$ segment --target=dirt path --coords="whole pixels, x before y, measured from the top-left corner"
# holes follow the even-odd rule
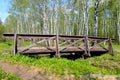
[[[58,78],[52,74],[50,75],[46,72],[41,72],[39,69],[32,66],[32,67],[24,65],[16,64],[12,64],[8,62],[1,60],[0,61],[0,67],[6,72],[12,73],[15,74],[15,75],[23,80],[63,80],[59,78]]]

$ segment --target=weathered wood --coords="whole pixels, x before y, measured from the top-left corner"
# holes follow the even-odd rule
[[[86,55],[91,56],[90,51],[89,45],[88,38],[86,35],[84,40],[85,46],[85,55],[88,54]]]
[[[53,54],[57,56],[56,57],[60,58],[60,53],[74,53],[79,52],[77,53],[83,52],[81,53],[85,52],[86,53],[82,56],[91,56],[90,52],[94,51],[98,52],[96,51],[107,52],[109,51],[114,55],[112,44],[112,40],[114,39],[104,38],[95,37],[79,36],[75,36],[59,35],[47,35],[31,34],[4,34],[5,36],[12,37],[14,36],[14,54],[18,53],[16,52],[25,53],[39,53],[37,54],[41,53],[40,54],[44,53],[48,53],[52,54],[53,57]],[[28,46],[29,47],[18,49],[18,40],[16,39],[24,39],[26,38],[39,38],[39,41]],[[50,39],[52,43],[51,44],[50,46],[44,45],[40,45],[43,43],[50,41]],[[109,47],[106,48],[106,47],[101,44],[104,42],[109,42]],[[95,44],[93,45],[89,45],[92,43],[90,42],[95,42]],[[41,46],[38,48],[34,46],[38,46],[36,45]],[[52,42],[54,42],[55,40],[55,43]],[[62,46],[63,45],[65,46]]]
[[[65,41],[58,45],[61,46],[71,41],[69,40],[63,40]]]
[[[36,53],[40,54],[43,54],[56,53],[56,47],[50,47],[49,49],[44,47],[40,47],[42,48],[32,48],[21,53],[27,53],[38,54]],[[79,54],[83,54],[81,53],[85,51],[81,49],[79,49],[76,47],[69,47],[66,49],[58,52],[63,53],[73,53],[78,52]],[[109,52],[101,48],[96,48],[98,47],[94,48],[95,49],[89,51],[93,52]],[[21,48],[22,49],[18,48],[19,52],[20,51],[24,50]],[[59,50],[63,48],[64,47],[59,47]],[[82,46],[82,48],[83,48],[83,47]],[[51,49],[52,49],[52,50],[51,51]]]
[[[99,46],[108,51],[109,50],[100,44],[99,45]]]
[[[55,50],[50,47],[46,47],[47,49],[52,51],[55,52]]]
[[[18,50],[17,49],[17,36],[18,38],[17,34],[14,34],[14,54],[16,54]]]
[[[110,37],[109,40],[109,47],[108,48],[112,55],[114,56],[114,50],[113,52],[112,41]]]
[[[99,44],[105,43],[103,42],[110,40],[108,39],[103,41],[102,41],[93,45],[90,49],[94,49],[93,48],[98,46],[98,45],[106,50],[109,50],[101,45]]]
[[[59,42],[59,37],[60,36],[56,35],[56,54],[55,52],[56,57],[60,58],[59,45],[58,46]]]
[[[32,37],[34,38],[38,37],[43,38],[47,38],[57,36],[55,35],[47,35],[33,34],[17,34],[18,36],[22,38],[23,37],[30,37],[28,38]],[[86,36],[76,36],[62,35],[58,35],[59,37],[66,38],[67,40],[67,38],[71,39],[75,39],[84,38]],[[109,38],[105,38],[95,37],[87,37],[90,38],[96,40],[94,39],[103,40],[107,39]],[[14,37],[14,34],[3,34],[3,36],[10,37]],[[113,40],[115,39],[110,39]]]
[[[83,48],[79,46],[73,45],[79,49],[84,51],[84,48]]]
[[[66,49],[71,46],[83,40],[83,39],[84,38],[80,39],[68,45],[64,48],[59,51]]]
[[[29,46],[24,49],[25,50],[23,50],[19,52],[23,52],[37,45],[38,44],[45,42],[54,38],[55,37],[50,37],[52,38],[44,39],[42,40]]]

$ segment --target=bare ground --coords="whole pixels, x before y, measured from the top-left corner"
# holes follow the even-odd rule
[[[50,74],[50,73],[46,71],[46,73],[44,70],[44,72],[40,70],[40,69],[33,66],[30,66],[18,64],[9,63],[9,62],[2,60],[0,60],[0,66],[5,72],[15,74],[15,75],[23,80],[72,80],[68,78],[69,77],[65,78],[66,77],[63,78],[59,76],[52,74]],[[73,80],[75,79],[71,79]]]

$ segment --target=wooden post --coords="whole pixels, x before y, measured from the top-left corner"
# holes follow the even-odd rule
[[[60,58],[59,47],[58,43],[59,45],[59,35],[56,35],[56,54],[55,54],[57,58]]]
[[[88,54],[86,55],[91,56],[89,47],[88,38],[89,37],[85,36],[84,45],[85,43],[85,55]]]
[[[18,53],[17,52],[17,39],[18,35],[16,34],[14,34],[14,54]]]
[[[109,47],[108,48],[112,55],[114,56],[114,50],[113,52],[112,41],[110,37],[109,40]]]

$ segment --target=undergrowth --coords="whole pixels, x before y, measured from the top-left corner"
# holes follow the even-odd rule
[[[13,42],[0,42],[0,52],[3,52],[4,50],[8,50],[12,48],[13,48]]]
[[[18,78],[12,74],[11,74],[4,72],[0,67],[0,80],[20,80],[22,79]]]
[[[38,67],[45,71],[48,71],[53,72],[57,74],[66,75],[73,74],[77,76],[81,75],[82,74],[87,74],[91,73],[96,74],[115,74],[120,75],[120,52],[115,51],[115,56],[112,56],[108,53],[101,56],[99,56],[88,58],[84,60],[83,59],[69,60],[65,58],[59,58],[61,59],[53,58],[46,58],[48,57],[36,58],[30,57],[18,54],[15,55],[11,54],[6,54],[8,55],[2,54],[2,52],[0,51],[1,52],[0,55],[0,59],[10,61],[8,62],[14,63],[18,63],[30,65]],[[3,50],[7,49],[14,46],[13,45],[11,42],[6,42],[4,43],[0,43],[0,50]],[[114,44],[114,48],[120,48],[120,45]]]
[[[82,74],[87,74],[91,73],[100,74],[118,74],[116,75],[120,74],[120,68],[119,64],[120,60],[120,54],[119,52],[115,52],[115,56],[111,56],[110,54],[105,54],[99,57],[88,58],[84,60],[82,59],[76,59],[75,61],[66,59],[64,58],[59,59],[55,58],[45,58],[47,57],[40,58],[38,59],[25,56],[18,54],[14,55],[12,54],[8,54],[6,55],[1,53],[0,55],[0,59],[3,59],[9,61],[13,63],[17,63],[26,64],[32,66],[30,65],[35,66],[41,68],[46,71],[50,71],[58,74],[65,75],[73,74],[77,76],[81,75]]]

